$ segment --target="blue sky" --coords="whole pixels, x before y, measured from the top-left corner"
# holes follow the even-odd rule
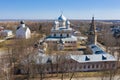
[[[69,19],[92,19],[90,18],[94,15],[96,19],[120,19],[120,0],[0,0],[0,19],[55,19],[61,14],[61,10],[63,12],[64,16],[65,16]]]

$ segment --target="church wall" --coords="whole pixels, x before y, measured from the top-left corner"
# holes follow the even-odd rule
[[[64,21],[59,21],[59,25],[60,27],[64,27],[66,24],[66,22]]]
[[[31,38],[31,32],[29,28],[27,28],[25,35],[25,37],[26,39]]]
[[[64,43],[65,47],[69,46],[67,47],[72,46],[74,47],[77,46],[77,42],[75,41],[65,41],[65,45]],[[58,41],[47,41],[45,42],[49,44],[48,45],[52,43],[52,45],[55,44],[57,44]]]
[[[16,33],[16,38],[24,38],[25,36],[25,30],[24,32],[23,28],[21,28],[17,30]]]
[[[67,47],[71,46],[76,47],[77,46],[77,42],[75,41],[65,41],[65,45],[66,47],[69,46]]]
[[[26,39],[31,38],[31,32],[29,28],[25,25],[24,21],[21,21],[19,26],[18,27],[16,31],[16,38],[25,38]]]
[[[69,49],[69,48],[73,50],[76,49],[77,49],[77,42],[75,41],[65,41],[64,45],[64,49]],[[58,45],[58,42],[57,44],[58,41],[46,41],[46,42],[48,45],[49,48],[52,44],[52,47],[54,45]]]

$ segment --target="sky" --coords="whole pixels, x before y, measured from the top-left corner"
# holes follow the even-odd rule
[[[55,19],[63,13],[63,15],[69,19],[92,19],[90,18],[94,15],[96,19],[120,19],[120,0],[0,0],[0,19]]]

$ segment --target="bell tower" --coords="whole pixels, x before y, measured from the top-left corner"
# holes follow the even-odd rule
[[[92,44],[96,44],[97,42],[97,36],[95,23],[94,18],[93,16],[92,19],[88,33],[88,45]]]

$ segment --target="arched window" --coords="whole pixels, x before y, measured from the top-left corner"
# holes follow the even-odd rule
[[[93,63],[92,68],[94,68],[94,64]]]
[[[96,68],[99,68],[99,65],[97,63]]]
[[[115,64],[112,64],[112,68],[116,67],[115,66]]]
[[[62,34],[60,34],[60,37],[62,37]]]
[[[54,34],[54,37],[56,37],[56,34]]]
[[[67,34],[67,37],[69,37],[69,34]]]
[[[90,68],[90,65],[88,65],[88,68]]]
[[[86,65],[84,65],[84,69],[86,69]]]
[[[104,65],[100,64],[100,68],[104,67],[102,66]]]

